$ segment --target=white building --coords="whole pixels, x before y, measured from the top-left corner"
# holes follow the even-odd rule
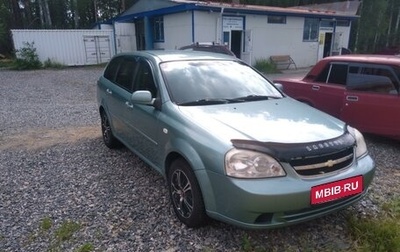
[[[113,20],[113,27],[115,34],[116,52],[150,49],[174,49],[196,42],[207,42],[224,43],[240,58],[253,65],[257,59],[267,59],[275,55],[290,55],[298,67],[307,67],[313,65],[322,57],[341,53],[341,48],[348,48],[352,21],[358,18],[356,14],[360,3],[359,1],[351,1],[300,7],[284,8],[203,1],[169,0],[139,0],[136,4]]]

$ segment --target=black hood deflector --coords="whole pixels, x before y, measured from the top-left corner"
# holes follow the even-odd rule
[[[252,150],[268,154],[278,159],[283,162],[289,162],[290,160],[307,157],[320,156],[338,152],[345,149],[352,148],[357,144],[354,138],[349,132],[345,132],[344,134],[336,138],[320,141],[304,143],[287,143],[267,142],[263,142],[248,140],[244,140],[232,139],[231,141],[234,147],[239,149],[243,149]]]

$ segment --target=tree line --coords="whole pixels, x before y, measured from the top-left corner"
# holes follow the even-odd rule
[[[0,53],[5,54],[11,54],[13,49],[10,34],[10,29],[77,29],[92,28],[97,23],[109,20],[127,9],[134,4],[137,0],[0,0]],[[361,17],[352,24],[352,34],[350,44],[350,49],[355,52],[364,53],[372,53],[387,47],[400,46],[400,0],[362,0],[358,15]],[[339,0],[235,0],[241,4],[249,4],[285,7],[336,2]],[[232,0],[214,0],[214,2],[222,2],[231,3]]]

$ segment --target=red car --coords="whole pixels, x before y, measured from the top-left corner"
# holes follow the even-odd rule
[[[363,132],[368,133],[376,134],[400,140],[400,57],[396,56],[374,55],[356,55],[347,55],[328,57],[321,60],[313,67],[303,79],[284,78],[274,80],[274,82],[282,84],[284,92],[290,96],[338,118],[344,121]]]

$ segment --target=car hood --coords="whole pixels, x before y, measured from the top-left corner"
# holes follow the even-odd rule
[[[230,141],[233,139],[239,139],[265,142],[298,143],[312,142],[330,139],[340,136],[345,132],[345,126],[343,122],[309,106],[289,98],[284,98],[280,99],[272,99],[264,101],[260,101],[208,106],[180,106],[179,108],[184,115],[195,124],[208,132],[224,141]]]

